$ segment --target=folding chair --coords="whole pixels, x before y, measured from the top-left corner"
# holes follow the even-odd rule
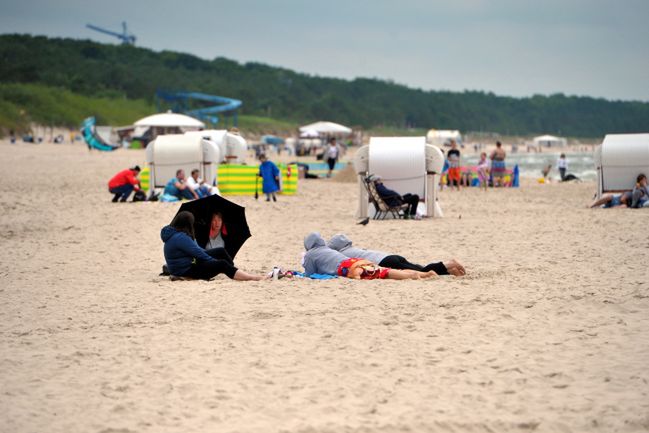
[[[391,198],[395,198],[401,201],[399,195],[397,195],[386,197],[381,197],[376,189],[375,182],[368,176],[365,180],[364,184],[367,190],[369,199],[375,209],[374,220],[382,220],[386,218],[388,214],[391,214],[395,219],[404,218],[409,205],[406,203],[401,202],[401,204],[395,206],[391,206],[387,204],[386,200],[390,200]]]

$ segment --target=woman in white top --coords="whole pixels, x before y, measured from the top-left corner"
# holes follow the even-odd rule
[[[565,180],[568,165],[565,154],[563,152],[557,162],[557,166],[559,171],[561,180]]]

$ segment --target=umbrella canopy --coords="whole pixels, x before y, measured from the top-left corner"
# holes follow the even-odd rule
[[[324,121],[321,121],[300,127],[299,129],[301,133],[312,130],[318,133],[327,134],[349,134],[353,131],[346,126],[331,122]]]
[[[303,138],[315,138],[319,137],[320,134],[315,130],[311,129],[309,129],[307,130],[301,131],[300,136]]]
[[[195,218],[195,222],[194,227],[197,243],[202,247],[207,244],[209,236],[212,215],[217,212],[221,213],[223,217],[223,224],[225,228],[223,235],[226,250],[233,259],[241,247],[251,235],[246,219],[245,212],[245,208],[226,199],[218,195],[214,195],[207,197],[183,203],[178,212],[187,211],[193,214]]]
[[[197,128],[204,128],[206,124],[192,117],[186,115],[168,112],[148,116],[139,120],[134,123],[135,126],[158,127],[174,127]]]

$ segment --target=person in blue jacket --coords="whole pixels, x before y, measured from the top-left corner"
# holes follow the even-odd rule
[[[263,154],[259,158],[261,162],[258,175],[262,178],[262,190],[266,195],[266,201],[270,201],[271,197],[273,201],[277,201],[275,192],[279,191],[279,177],[280,173],[278,167]]]
[[[194,217],[192,213],[185,211],[178,213],[169,226],[162,227],[161,238],[164,243],[164,256],[170,274],[174,276],[208,280],[222,273],[234,280],[247,281],[258,281],[268,277],[250,274],[238,269],[231,263],[225,260],[214,259],[198,246],[195,240],[194,229]]]

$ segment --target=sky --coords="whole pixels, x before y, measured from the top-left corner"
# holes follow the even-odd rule
[[[126,20],[130,32],[137,36],[136,45],[157,51],[168,50],[190,53],[205,59],[224,57],[241,62],[260,62],[314,75],[350,79],[358,77],[377,78],[427,90],[476,90],[516,97],[559,93],[619,100],[649,101],[649,0],[362,0],[212,0],[0,0],[0,33],[17,33],[86,39],[107,43],[118,43],[117,39],[85,28],[86,23],[121,31],[121,22]]]

